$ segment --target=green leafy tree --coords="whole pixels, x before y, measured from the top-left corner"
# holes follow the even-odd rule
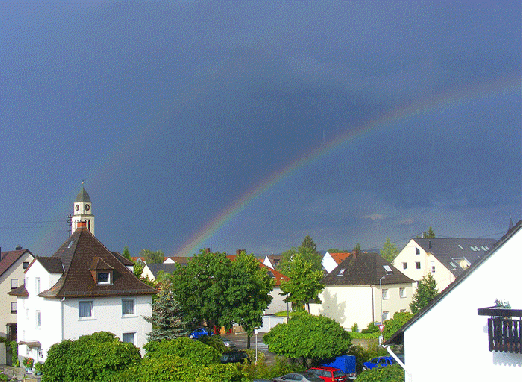
[[[293,257],[298,253],[306,260],[311,263],[314,270],[322,270],[322,256],[318,253],[316,249],[316,245],[308,234],[303,240],[302,245],[296,248],[292,247],[290,250],[283,252],[281,259],[277,267],[277,270],[286,275],[289,265],[292,261]]]
[[[186,266],[179,267],[172,273],[172,290],[174,295],[174,299],[180,303],[181,309],[185,313],[187,321],[194,326],[200,325],[204,323],[212,329],[215,325],[230,328],[232,325],[232,321],[226,296],[228,287],[231,267],[231,261],[227,258],[225,253],[212,253],[201,250],[199,254],[195,255]]]
[[[435,238],[435,234],[431,226],[429,226],[428,231],[424,233],[424,238]]]
[[[396,332],[407,322],[414,316],[411,312],[396,312],[391,320],[385,320],[384,325],[383,338],[388,339]]]
[[[163,251],[159,250],[157,251],[153,251],[145,249],[140,250],[140,257],[144,258],[145,262],[148,264],[162,264],[164,261],[165,256],[164,255]]]
[[[399,253],[399,251],[396,246],[392,243],[389,237],[387,237],[382,249],[381,253],[380,253],[382,257],[390,263],[393,263],[394,260]]]
[[[247,334],[247,348],[250,348],[250,339],[254,332],[255,328],[262,326],[263,318],[263,314],[272,300],[270,293],[273,288],[273,279],[270,277],[265,269],[261,267],[259,261],[255,258],[253,254],[248,255],[242,251],[231,264],[227,288],[225,295],[228,308],[228,320],[240,324]]]
[[[405,378],[404,371],[400,365],[396,364],[385,367],[377,368],[369,370],[364,371],[357,375],[357,382],[404,382]]]
[[[148,341],[159,341],[167,339],[174,339],[188,334],[188,323],[185,318],[185,315],[180,305],[175,299],[170,283],[165,280],[162,283],[161,288],[152,305],[152,316],[148,317],[144,317],[146,321],[152,323],[152,331],[147,335]]]
[[[438,292],[437,286],[434,277],[430,274],[421,279],[418,284],[417,288],[412,298],[412,302],[410,304],[410,308],[413,314],[415,314],[419,311],[425,307],[437,296]]]
[[[109,381],[114,374],[131,366],[141,360],[139,349],[129,343],[122,343],[113,333],[103,332],[97,332],[90,335],[85,335],[74,341],[66,340],[51,346],[48,353],[47,358],[43,366],[43,382]]]
[[[139,259],[135,262],[134,263],[133,272],[135,276],[141,279],[141,278],[145,264]]]
[[[296,360],[298,360],[306,367],[309,359],[314,363],[324,359],[332,358],[341,354],[346,354],[351,345],[350,335],[341,325],[332,319],[324,316],[316,316],[303,312],[296,315],[287,324],[278,324],[273,328],[263,337],[263,341],[269,346],[270,352]]]
[[[289,263],[286,272],[286,276],[290,279],[287,281],[282,281],[281,286],[282,294],[287,296],[286,301],[291,302],[294,310],[298,310],[306,304],[308,308],[308,311],[310,311],[309,301],[317,299],[319,294],[324,288],[324,284],[320,283],[323,277],[323,272],[320,270],[315,270],[312,264],[304,259],[301,253],[296,253]]]
[[[362,252],[361,251],[361,245],[360,243],[356,243],[355,248],[354,246],[353,252],[358,253]]]
[[[130,251],[128,246],[125,246],[123,251],[122,256],[128,259],[129,260],[131,260],[131,256]]]

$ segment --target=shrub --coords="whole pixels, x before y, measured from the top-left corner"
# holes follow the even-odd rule
[[[373,323],[369,323],[367,328],[362,330],[361,332],[364,333],[379,333],[380,331],[378,326],[377,326]]]
[[[351,332],[355,333],[358,332],[358,324],[356,323],[354,323],[351,328]]]
[[[404,382],[404,371],[399,364],[395,364],[390,366],[378,368],[371,369],[358,374],[357,378],[357,382]]]
[[[193,363],[205,366],[214,363],[219,363],[219,360],[222,353],[210,346],[206,345],[202,342],[190,339],[186,337],[181,337],[173,340],[153,341],[148,342],[144,347],[146,351],[146,358],[160,358],[168,355],[187,359]]]
[[[134,345],[121,342],[114,334],[106,332],[98,332],[91,335],[85,335],[74,341],[66,340],[51,347],[43,367],[43,376],[42,381],[47,382],[108,381],[112,375],[127,368],[141,359],[139,351]]]
[[[0,373],[0,381],[8,381],[9,379],[9,377],[3,373]]]

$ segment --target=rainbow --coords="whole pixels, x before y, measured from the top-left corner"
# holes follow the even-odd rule
[[[363,136],[364,134],[377,129],[382,129],[395,123],[404,122],[408,119],[416,116],[456,107],[478,100],[492,98],[521,91],[521,80],[520,73],[515,74],[501,79],[458,91],[436,96],[424,101],[393,110],[375,119],[354,127],[338,135],[328,142],[320,145],[303,156],[296,159],[279,170],[271,174],[260,183],[245,193],[233,203],[207,223],[184,243],[176,253],[179,256],[188,256],[196,253],[199,249],[204,248],[204,244],[229,222],[246,208],[249,204],[275,185],[305,167],[313,164],[329,154],[333,153],[336,149]]]

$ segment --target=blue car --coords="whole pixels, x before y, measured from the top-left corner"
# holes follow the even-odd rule
[[[213,334],[210,332],[205,328],[199,328],[190,333],[189,338],[194,339],[198,339],[205,336],[209,336]]]
[[[369,369],[384,367],[397,363],[393,357],[389,356],[380,356],[382,357],[378,357],[371,359],[371,360],[364,363],[363,364],[363,370],[371,370]]]

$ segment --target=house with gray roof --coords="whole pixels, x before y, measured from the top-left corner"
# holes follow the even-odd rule
[[[522,295],[520,291],[520,270],[522,266],[522,257],[519,252],[522,247],[522,221],[512,228],[482,256],[460,275],[426,307],[419,312],[388,340],[387,344],[404,344],[405,382],[466,381],[515,381],[521,379],[522,365]]]
[[[394,312],[407,311],[412,298],[414,281],[402,273],[377,253],[363,253],[353,252],[332,271],[324,277],[323,281],[325,288],[319,296],[321,303],[310,304],[310,312],[317,315],[321,314],[335,320],[348,330],[356,323],[359,329],[364,329],[371,323],[380,323],[393,317]]]
[[[409,277],[417,282],[429,274],[433,276],[437,284],[438,290],[441,291],[449,285],[461,274],[473,264],[489,252],[495,243],[496,239],[480,238],[412,238],[401,251],[395,259],[393,263],[396,268]]]

